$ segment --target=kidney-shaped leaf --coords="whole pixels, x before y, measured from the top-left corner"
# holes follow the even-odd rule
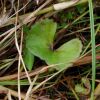
[[[76,61],[80,55],[80,53],[82,49],[82,44],[80,40],[78,39],[74,39],[66,43],[65,43],[57,49],[55,50],[52,49],[53,45],[54,36],[56,31],[57,24],[51,20],[47,19],[46,20],[42,20],[44,21],[39,22],[32,26],[31,30],[29,31],[29,35],[28,33],[26,38],[27,40],[26,46],[31,53],[45,61],[48,65],[54,64],[58,64],[63,63],[62,65],[59,65],[55,67],[58,70],[65,69],[63,68],[68,68],[70,64],[71,66],[75,60]]]
[[[62,64],[60,65],[59,65],[55,68],[59,70],[63,68],[64,68],[64,65],[66,67],[70,65],[77,60],[77,59],[80,55],[82,49],[82,45],[80,40],[78,39],[73,39],[69,41],[70,42],[65,43],[53,52],[53,54],[51,58],[52,59],[50,59],[46,62],[49,64]]]
[[[44,20],[40,22],[39,22],[32,26],[31,31],[30,29],[29,33],[26,38],[27,40],[26,46],[34,55],[39,57],[40,58],[45,60],[45,58],[47,58],[51,55],[52,51],[51,50],[53,42],[54,37],[56,30],[57,24],[52,21],[52,20],[47,19],[45,20]]]

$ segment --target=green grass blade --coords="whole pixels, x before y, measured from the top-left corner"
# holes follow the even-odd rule
[[[95,82],[96,68],[96,56],[95,52],[96,54],[95,49],[95,36],[94,23],[93,11],[93,7],[92,0],[88,0],[89,4],[89,8],[90,18],[90,22],[91,32],[91,36],[92,50],[92,87],[91,100],[94,100],[94,96]]]

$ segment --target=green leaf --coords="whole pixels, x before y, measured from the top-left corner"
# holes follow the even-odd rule
[[[90,81],[85,77],[82,77],[81,82],[80,84],[75,85],[75,91],[79,93],[84,95],[88,95],[90,93],[91,89]]]
[[[31,30],[29,31],[29,35],[28,33],[26,39],[27,41],[26,46],[34,55],[39,57],[40,58],[44,60],[46,60],[46,57],[48,60],[49,56],[50,58],[52,54],[52,50],[51,50],[53,45],[53,41],[56,30],[57,24],[55,23],[51,20],[46,19],[46,20],[39,22],[32,26]]]
[[[78,83],[75,87],[75,91],[82,94],[85,94],[87,91],[84,87],[79,84]]]
[[[23,56],[24,62],[27,68],[27,69],[31,71],[33,66],[34,60],[34,56],[26,47],[27,41],[26,37],[29,31],[29,29],[26,25],[25,27],[24,25],[23,30],[25,34],[25,42],[24,40],[25,43],[23,51]]]
[[[23,56],[24,62],[29,71],[33,70],[32,69],[32,68],[34,61],[34,55],[26,48],[24,48]]]
[[[78,39],[73,39],[69,41],[70,42],[65,43],[57,49],[54,51],[52,58],[47,61],[48,64],[52,64],[63,63],[61,66],[60,64],[58,68],[57,66],[56,69],[60,70],[60,69],[64,68],[65,65],[66,68],[70,66],[68,65],[70,65],[77,60],[77,59],[80,55],[82,49],[82,45],[80,40]]]
[[[78,39],[74,39],[66,43],[65,43],[57,49],[55,50],[53,50],[53,45],[54,37],[56,32],[57,24],[51,20],[47,19],[45,20],[44,20],[33,25],[31,29],[27,35],[26,40],[27,40],[26,47],[32,54],[40,58],[45,61],[48,65],[54,64],[58,64],[62,63],[64,64],[56,66],[54,67],[58,70],[62,70],[64,68],[68,68],[71,64],[72,66],[73,62],[77,60],[77,59],[80,55],[80,53],[82,49],[82,44],[80,40]]]

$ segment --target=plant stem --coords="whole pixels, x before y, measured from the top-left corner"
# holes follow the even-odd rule
[[[94,100],[94,96],[95,82],[96,68],[96,57],[95,44],[95,36],[94,23],[93,9],[93,7],[92,0],[88,0],[89,4],[90,20],[91,34],[92,48],[92,87],[91,100]]]

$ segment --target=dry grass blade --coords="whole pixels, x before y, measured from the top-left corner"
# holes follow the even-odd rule
[[[7,96],[8,94],[8,100],[12,100],[10,91],[9,90]]]
[[[36,75],[34,79],[30,85],[27,91],[26,96],[24,100],[28,100],[30,96],[33,86],[38,78],[38,75]]]
[[[1,86],[0,87],[0,93],[5,92],[6,93],[10,92],[12,96],[18,97],[18,93],[15,91],[5,87]],[[24,99],[25,97],[25,95],[21,93],[21,98]]]

